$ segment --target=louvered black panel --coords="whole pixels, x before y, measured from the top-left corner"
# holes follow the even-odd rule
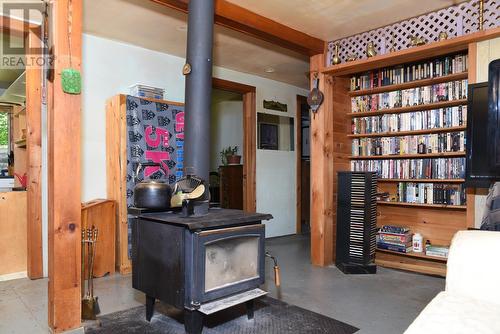
[[[377,180],[376,173],[366,172],[339,172],[338,177],[337,229],[336,256],[336,265],[345,272],[357,272],[361,273],[366,272],[373,271],[374,267],[373,264],[375,255],[376,243],[376,198]],[[346,266],[350,268],[354,268],[356,270],[346,270]],[[366,266],[370,266],[371,270],[366,270]]]

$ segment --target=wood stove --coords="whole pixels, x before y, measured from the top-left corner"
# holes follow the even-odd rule
[[[207,215],[184,218],[180,213],[147,213],[139,209],[130,209],[130,213],[134,215],[132,231],[132,249],[133,287],[146,294],[146,319],[150,320],[154,311],[154,303],[158,299],[184,311],[186,333],[201,333],[203,315],[212,313],[234,305],[246,302],[249,318],[253,317],[253,299],[266,293],[258,288],[265,281],[265,272],[264,268],[265,254],[264,248],[265,230],[262,220],[268,220],[272,218],[270,214],[247,213],[238,210],[210,209]]]

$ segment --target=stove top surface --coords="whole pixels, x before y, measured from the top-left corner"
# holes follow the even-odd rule
[[[135,215],[140,219],[163,223],[183,226],[191,230],[199,230],[216,228],[239,225],[244,225],[257,222],[264,220],[269,220],[273,218],[272,214],[250,213],[244,212],[240,210],[213,208],[209,209],[209,214],[202,216],[182,217],[181,212],[148,212],[144,210],[135,208],[129,208],[129,213]]]

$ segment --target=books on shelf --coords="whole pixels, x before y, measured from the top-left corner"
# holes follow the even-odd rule
[[[352,156],[358,156],[394,155],[406,154],[456,152],[465,152],[465,132],[454,132],[394,137],[366,138],[352,139]]]
[[[435,246],[430,244],[426,244],[425,249],[425,251],[426,255],[435,257],[444,258],[448,258],[449,251],[449,247],[447,246]]]
[[[427,86],[423,86],[415,88],[387,92],[376,94],[357,96],[351,98],[351,109],[353,113],[376,111],[394,108],[405,107],[435,103],[443,101],[453,101],[467,98],[467,80],[459,80]]]
[[[384,225],[378,230],[376,237],[377,247],[381,249],[394,251],[402,253],[407,253],[411,251],[412,247],[412,234],[409,228],[405,227],[390,225]]]
[[[379,233],[384,233],[401,234],[405,234],[410,232],[410,230],[408,227],[392,225],[384,225],[379,229]]]
[[[459,205],[466,205],[466,195],[464,187],[461,185],[445,184],[421,183],[401,182],[397,186],[397,194],[396,192],[397,202],[407,203],[428,204]]]
[[[385,68],[351,77],[350,84],[350,90],[353,91],[403,83],[418,80],[440,77],[452,74],[464,72],[468,70],[468,58],[467,54],[457,54],[459,55],[448,56],[428,61]]]
[[[375,171],[380,178],[393,179],[408,179],[412,178],[425,179],[462,179],[465,175],[465,158],[438,158],[434,159],[405,159],[383,160],[351,160],[351,171]]]
[[[462,126],[466,126],[467,116],[467,105],[445,108],[398,114],[388,114],[373,116],[352,118],[352,134],[368,134],[384,132],[412,131],[417,130],[429,130],[438,128],[442,128]]]

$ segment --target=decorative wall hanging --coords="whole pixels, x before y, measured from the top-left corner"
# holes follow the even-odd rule
[[[263,103],[263,107],[266,109],[278,111],[283,112],[287,112],[287,104],[284,104],[277,101],[272,101],[264,100]]]
[[[408,43],[409,35],[416,35],[424,37],[427,41],[436,41],[441,32],[446,32],[450,38],[472,33],[479,31],[479,0],[470,0],[440,10],[389,25],[352,36],[329,42],[328,45],[328,53],[326,58],[327,66],[331,65],[331,58],[335,51],[334,44],[339,43],[339,56],[342,61],[346,61],[349,56],[355,54],[359,60],[367,57],[366,52],[367,43],[370,41],[375,44],[375,49],[378,54],[384,54],[384,50],[389,51],[394,44],[395,51],[403,50],[409,47]],[[485,0],[483,5],[484,7],[483,12],[484,29],[494,28],[500,26],[500,0]],[[396,42],[392,45],[387,45],[392,34]]]
[[[314,73],[313,80],[313,88],[309,94],[307,98],[307,101],[313,114],[314,118],[319,108],[322,103],[324,98],[323,94],[319,89],[319,80],[318,73]]]

